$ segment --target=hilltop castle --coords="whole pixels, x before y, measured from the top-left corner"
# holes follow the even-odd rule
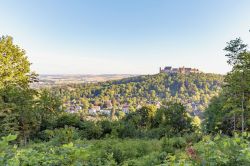
[[[179,73],[183,74],[196,73],[200,73],[200,71],[198,69],[194,68],[185,68],[184,66],[182,67],[177,68],[173,68],[170,66],[166,66],[166,67],[162,69],[160,66],[160,73]]]

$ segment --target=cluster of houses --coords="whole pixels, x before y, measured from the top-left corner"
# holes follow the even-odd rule
[[[100,106],[95,105],[91,106],[92,107],[88,109],[88,114],[91,115],[100,115],[111,116],[111,114],[113,107],[112,103],[109,99],[108,101],[105,101],[105,106],[102,107]],[[83,104],[79,101],[74,100],[64,103],[64,108],[66,108],[65,111],[69,113],[77,113],[83,111]],[[126,114],[127,114],[131,111],[130,109],[130,105],[126,103],[124,104],[118,104],[120,105],[116,106],[116,110],[118,110],[123,112]],[[153,104],[158,108],[162,107],[160,102],[149,102],[146,104]],[[139,103],[136,108],[136,109],[140,109],[142,107]]]
[[[89,115],[99,115],[97,114],[102,115],[111,116],[111,110],[113,109],[113,105],[112,105],[111,101],[106,101],[106,108],[102,108],[99,106],[91,106],[93,107],[88,110]],[[128,114],[130,112],[129,107],[131,107],[127,104],[124,104],[120,106],[116,109],[120,110],[126,114]]]
[[[194,68],[187,68],[183,66],[184,67],[174,68],[170,67],[172,66],[167,66],[163,68],[160,67],[160,73],[178,73],[185,74],[196,73],[200,73],[200,71],[198,69]]]
[[[105,102],[105,107],[97,106],[95,105],[88,109],[88,114],[91,115],[105,115],[109,116],[111,115],[111,111],[113,108],[112,102],[109,100]],[[74,100],[72,100],[65,103],[64,104],[65,112],[72,113],[77,113],[83,111],[83,104],[81,102]],[[120,106],[116,109],[120,110],[126,114],[128,114],[130,111],[129,106],[130,108],[130,105],[126,103],[125,104],[119,105]],[[138,107],[139,109],[139,106]]]
[[[69,101],[63,104],[63,105],[66,109],[65,108],[65,112],[71,113],[75,113],[79,112],[83,110],[83,105],[75,100],[70,100],[72,101]]]
[[[101,106],[94,105],[89,108],[87,112],[89,113],[87,114],[91,116],[102,115],[107,116],[111,116],[111,114],[113,106],[111,101],[109,100],[105,102],[105,106],[101,107]],[[65,111],[69,113],[78,113],[82,111],[83,111],[83,105],[80,101],[72,100],[63,104],[66,109]],[[182,101],[182,105],[183,104],[187,107],[187,111],[193,115],[194,116],[199,116],[202,114],[202,110],[199,110],[199,107],[200,103],[198,103],[190,101]],[[120,104],[116,107],[116,111],[118,110],[123,112],[126,114],[127,114],[131,111],[130,109],[130,105],[126,103],[124,104]],[[152,104],[159,108],[161,107],[161,103],[157,101],[148,101],[147,104]],[[140,109],[142,107],[139,103],[136,108],[136,109]]]

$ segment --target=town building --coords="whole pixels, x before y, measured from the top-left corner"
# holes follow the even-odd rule
[[[94,106],[91,108],[97,111],[97,112],[101,110],[101,107],[99,106]]]
[[[159,109],[161,107],[161,103],[159,101],[155,103],[156,108]]]
[[[111,116],[111,110],[100,110],[100,113],[103,115]]]
[[[123,105],[122,110],[122,112],[124,112],[126,114],[130,113],[129,112],[129,106],[130,105],[127,104]]]
[[[88,112],[90,115],[96,115],[97,113],[98,112],[94,109],[89,109]]]
[[[111,100],[107,100],[105,103],[106,105],[107,110],[108,109],[112,109],[113,107]]]
[[[183,67],[176,68],[172,68],[172,66],[167,66],[163,68],[160,67],[160,71],[158,72],[163,73],[178,73],[185,74],[196,73],[200,73],[200,71],[198,69],[194,68],[187,68],[183,66]]]

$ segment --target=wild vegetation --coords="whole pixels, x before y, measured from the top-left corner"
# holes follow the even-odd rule
[[[211,74],[170,75],[162,74],[151,76],[144,76],[96,84],[74,85],[75,90],[71,91],[60,88],[52,90],[47,89],[41,90],[30,89],[29,83],[37,81],[35,74],[30,71],[30,64],[23,50],[13,43],[13,38],[4,35],[0,40],[0,138],[0,165],[23,166],[46,165],[87,165],[91,166],[106,165],[141,166],[160,165],[250,165],[250,138],[249,133],[250,117],[250,53],[240,39],[230,41],[225,49],[228,53],[228,63],[234,68],[225,77],[224,83],[222,76]],[[88,104],[103,104],[104,100],[109,99],[118,102],[128,102],[133,108],[137,103],[143,106],[117,119],[112,117],[94,121],[90,121],[78,114],[72,114],[65,112],[62,106],[65,98],[82,99]],[[190,100],[198,103],[205,103],[209,106],[204,105],[204,116],[200,119],[190,115],[187,104]],[[158,109],[152,103],[146,101],[160,101],[164,104]]]

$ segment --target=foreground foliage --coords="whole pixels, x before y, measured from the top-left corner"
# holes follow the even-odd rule
[[[4,137],[0,143],[0,147],[1,151],[0,156],[0,165],[25,166],[43,165],[46,166],[72,165],[83,166],[96,166],[109,165],[134,166],[175,165],[230,165],[234,166],[241,165],[250,165],[250,146],[249,137],[245,136],[244,138],[237,135],[231,138],[226,136],[210,136],[188,135],[181,137],[165,137],[160,140],[128,139],[110,139],[110,138],[99,140],[73,140],[69,143],[57,142],[57,144],[52,140],[48,142],[36,143],[32,143],[25,147],[17,147],[12,145],[8,145],[8,141],[12,141],[16,137],[11,135],[7,137]]]

